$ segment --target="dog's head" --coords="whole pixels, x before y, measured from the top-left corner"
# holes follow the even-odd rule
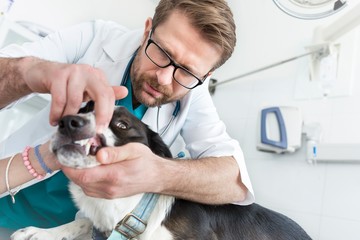
[[[171,153],[158,134],[149,129],[148,126],[143,123],[134,116],[124,107],[119,107],[115,108],[113,116],[108,128],[101,134],[96,134],[95,127],[95,116],[93,112],[93,104],[88,105],[80,110],[78,114],[63,117],[59,122],[58,130],[52,139],[50,147],[52,151],[57,157],[60,163],[66,166],[78,168],[86,168],[95,166],[100,164],[96,160],[95,155],[100,148],[106,146],[120,146],[132,142],[138,142],[146,145],[157,155],[165,157],[171,157]]]

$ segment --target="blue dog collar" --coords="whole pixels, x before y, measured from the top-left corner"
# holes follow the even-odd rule
[[[128,214],[118,223],[108,239],[109,240],[128,240],[133,239],[141,234],[145,231],[149,218],[155,207],[159,198],[159,194],[149,193],[145,193],[140,201],[132,212]]]

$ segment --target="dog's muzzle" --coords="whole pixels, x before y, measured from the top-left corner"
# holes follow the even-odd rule
[[[59,122],[58,131],[53,137],[51,143],[51,149],[57,156],[60,163],[67,166],[79,168],[89,167],[94,166],[94,161],[96,162],[93,156],[95,156],[97,152],[101,147],[106,146],[105,136],[96,133],[95,128],[95,118],[93,113],[88,113],[86,114],[81,114],[65,116]]]

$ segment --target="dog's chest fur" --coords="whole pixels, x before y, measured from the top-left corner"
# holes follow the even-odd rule
[[[98,230],[102,232],[110,233],[115,225],[125,217],[129,213],[133,210],[141,199],[144,194],[140,194],[125,198],[115,199],[110,200],[106,199],[93,198],[85,195],[81,188],[74,183],[70,183],[70,191],[77,206],[84,216],[90,219]],[[145,232],[140,239],[148,239],[147,235],[150,237],[161,224],[162,221],[165,217],[168,210],[173,203],[174,199],[173,197],[165,196],[160,196],[157,205],[152,214]]]

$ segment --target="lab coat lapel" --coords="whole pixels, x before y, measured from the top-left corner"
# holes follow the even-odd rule
[[[110,59],[114,62],[116,62],[121,61],[130,57],[131,57],[134,52],[141,44],[141,42],[143,34],[143,30],[139,29],[141,30],[136,30],[127,32],[117,38],[113,38],[103,43],[103,50],[109,58]]]
[[[121,83],[127,64],[130,60],[132,58],[130,58],[123,61],[118,62],[106,61],[98,62],[94,64],[94,67],[101,69],[105,73],[106,77],[110,84],[110,85],[115,86],[121,85]]]
[[[104,55],[100,59],[99,61],[94,64],[94,66],[103,70],[107,78],[111,85],[120,85],[128,63],[135,52],[139,47],[141,43],[142,35],[143,30],[137,30],[133,31],[130,31],[126,33],[119,38],[115,38],[103,43],[103,51]]]

